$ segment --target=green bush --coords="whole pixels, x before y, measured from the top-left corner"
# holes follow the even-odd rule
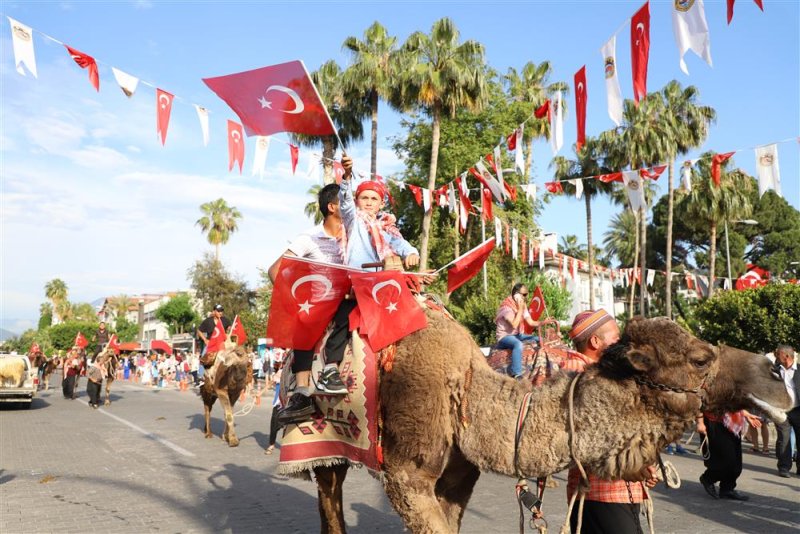
[[[715,293],[714,297],[699,304],[695,312],[697,328],[695,333],[702,339],[715,344],[720,343],[755,352],[771,352],[780,344],[789,344],[795,346],[800,342],[800,286],[787,284],[770,284],[765,287],[743,291],[722,291]]]
[[[91,342],[98,326],[98,322],[80,321],[68,321],[52,326],[48,331],[49,338],[53,347],[60,350],[67,350],[73,346],[78,332],[82,333],[89,343],[86,349],[87,353],[92,354],[95,349],[95,343]]]

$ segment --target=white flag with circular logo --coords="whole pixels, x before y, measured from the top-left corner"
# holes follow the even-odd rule
[[[760,197],[769,189],[773,189],[778,196],[782,196],[778,158],[777,144],[763,146],[755,149],[759,190]]]
[[[680,56],[680,68],[685,74],[689,74],[684,58],[685,53],[690,49],[705,60],[708,65],[712,66],[709,31],[704,12],[703,0],[673,0],[672,18],[673,24],[673,31]]]
[[[616,36],[614,34],[602,48],[601,52],[604,62],[604,71],[606,83],[607,95],[608,114],[612,120],[617,126],[621,126],[623,115],[623,100],[617,70],[615,51]]]
[[[7,17],[11,25],[12,42],[16,69],[19,74],[25,76],[25,72],[22,66],[24,65],[36,79],[38,78],[34,52],[34,48],[31,28],[22,24],[14,19]]]
[[[623,177],[623,181],[626,187],[631,208],[634,212],[638,212],[645,205],[645,201],[643,187],[643,181],[637,169],[632,171],[625,171],[622,173]]]

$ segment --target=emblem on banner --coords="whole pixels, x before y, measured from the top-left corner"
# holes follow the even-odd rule
[[[773,154],[762,154],[759,158],[759,164],[762,166],[768,167],[772,166],[774,162],[774,158]]]
[[[605,58],[605,75],[606,79],[612,78],[615,74],[615,59],[610,56]]]
[[[676,10],[683,12],[689,11],[693,6],[696,0],[674,0],[674,6]]]
[[[15,25],[13,28],[13,33],[21,40],[26,41],[30,41],[31,37],[30,33],[23,28]]]

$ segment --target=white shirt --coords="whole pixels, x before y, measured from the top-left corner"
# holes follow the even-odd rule
[[[792,365],[792,366],[787,369],[780,365],[780,372],[791,401],[792,408],[798,406],[797,391],[796,393],[793,380],[797,367],[796,357]]]
[[[297,256],[313,260],[336,264],[344,264],[344,259],[339,241],[335,236],[330,236],[325,230],[323,224],[319,224],[297,236],[289,245],[288,250]]]

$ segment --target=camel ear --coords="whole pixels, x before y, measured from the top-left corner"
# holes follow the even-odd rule
[[[645,345],[643,346],[632,346],[630,350],[627,352],[626,356],[632,368],[640,372],[648,372],[656,365],[657,359],[652,347]]]

